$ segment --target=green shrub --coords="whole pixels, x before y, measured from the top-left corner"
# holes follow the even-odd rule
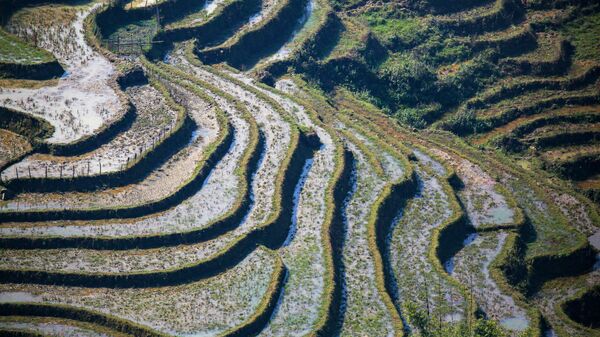
[[[458,135],[463,135],[468,134],[477,133],[477,130],[482,128],[481,121],[477,120],[476,115],[473,110],[469,110],[461,111],[454,115],[446,122],[440,126],[444,129],[452,132]]]
[[[379,74],[388,85],[390,98],[395,104],[404,104],[415,105],[424,101],[428,101],[432,97],[435,90],[434,84],[436,77],[434,70],[429,65],[424,63],[410,54],[395,54],[387,59],[379,70]]]
[[[418,18],[406,17],[399,18],[382,16],[380,13],[370,13],[364,16],[367,23],[371,28],[376,37],[388,48],[393,51],[405,49],[418,45],[428,37],[430,28]]]
[[[417,108],[404,107],[396,111],[395,117],[403,124],[411,126],[415,128],[420,129],[425,128],[428,124],[424,118],[425,112],[421,109]]]
[[[494,62],[494,55],[491,53],[484,53],[476,57],[471,61],[463,63],[457,72],[449,76],[439,79],[436,83],[436,87],[438,88],[437,99],[441,104],[450,106],[455,105],[467,98],[471,97],[478,91],[486,85],[494,82],[499,72]]]
[[[598,36],[600,36],[600,13],[596,13],[592,15],[582,17],[568,24],[564,27],[564,31],[575,47],[575,57],[579,59],[600,61],[600,43],[598,43]]]

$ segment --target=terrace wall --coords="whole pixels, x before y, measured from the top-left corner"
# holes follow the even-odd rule
[[[65,71],[61,64],[57,60],[49,62],[36,64],[4,63],[0,62],[0,78],[35,80],[47,80],[61,77]]]
[[[231,41],[222,46],[199,51],[197,49],[196,53],[201,60],[205,63],[211,64],[225,62],[234,67],[240,69],[249,67],[255,64],[262,55],[284,44],[292,33],[294,28],[293,22],[297,21],[306,6],[307,0],[284,0],[278,11],[269,17],[264,19],[260,25],[238,36]]]
[[[19,111],[4,107],[0,107],[0,128],[6,129],[23,136],[33,142],[39,141],[42,139],[51,137],[54,132],[54,127],[46,121],[42,119]]]

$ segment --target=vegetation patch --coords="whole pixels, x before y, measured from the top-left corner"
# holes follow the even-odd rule
[[[600,56],[600,49],[597,42],[597,37],[600,32],[600,14],[596,13],[591,15],[585,16],[567,24],[564,29],[566,34],[572,41],[575,47],[575,57],[582,60],[591,60],[600,61],[599,54]]]

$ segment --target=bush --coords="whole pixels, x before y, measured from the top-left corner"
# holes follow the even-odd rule
[[[439,89],[438,96],[438,101],[443,105],[455,105],[467,98],[471,97],[488,83],[493,83],[499,72],[496,65],[493,62],[494,56],[490,53],[485,53],[478,56],[471,61],[462,64],[459,70],[454,74],[438,80],[436,84]]]
[[[378,39],[380,39],[385,46],[392,51],[398,51],[416,46],[424,41],[430,34],[430,28],[419,19],[406,17],[397,18],[391,17],[382,17],[381,13],[377,13],[364,16],[367,22]]]
[[[395,117],[403,124],[408,125],[418,129],[421,129],[426,127],[428,123],[424,118],[424,110],[417,108],[413,108],[405,107],[400,109],[396,112]]]
[[[463,135],[467,134],[476,133],[478,128],[479,122],[476,118],[474,111],[469,109],[470,110],[461,111],[456,114],[450,118],[447,122],[442,125],[443,129],[450,131],[458,135]]]
[[[409,54],[396,54],[388,59],[382,66],[379,71],[379,75],[388,85],[391,100],[397,104],[401,104],[414,105],[431,101],[435,92],[434,84],[436,77],[434,70],[428,65]]]

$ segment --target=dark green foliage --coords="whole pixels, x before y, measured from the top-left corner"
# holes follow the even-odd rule
[[[456,34],[465,36],[473,34],[480,34],[486,32],[497,31],[505,29],[511,25],[523,19],[525,11],[521,0],[496,0],[491,10],[487,12],[478,15],[468,16],[461,18],[443,19],[439,21],[440,26],[450,30]]]
[[[449,63],[455,60],[464,60],[471,56],[471,51],[467,45],[456,40],[452,39],[446,39],[442,40],[440,36],[435,36],[428,40],[428,43],[424,45],[430,53],[433,62],[437,64]]]
[[[397,7],[385,6],[382,8],[373,8],[366,11],[362,16],[372,31],[383,44],[387,48],[393,51],[403,50],[418,45],[431,35],[431,27],[418,18],[407,15],[406,12]]]
[[[496,147],[501,148],[508,152],[520,152],[526,150],[526,145],[516,136],[511,134],[494,140],[493,139],[492,144]]]
[[[409,14],[404,10],[396,7],[388,7],[384,6],[383,8],[368,9],[362,17],[373,33],[381,42],[386,48],[392,52],[410,51],[423,61],[435,65],[465,59],[470,55],[469,49],[466,44],[453,38],[451,32],[429,22],[420,17]]]
[[[496,321],[488,320],[478,320],[475,325],[473,333],[474,336],[485,337],[494,337],[505,336],[505,334],[499,326]]]
[[[354,8],[359,6],[365,2],[365,0],[330,0],[330,1],[332,5],[336,10],[345,9],[349,9]]]
[[[441,125],[442,128],[457,134],[459,135],[477,133],[477,129],[478,130],[485,128],[481,121],[477,120],[476,115],[473,110],[465,110],[467,111],[462,111],[454,115],[446,122]]]
[[[394,116],[403,124],[411,126],[418,129],[421,129],[426,127],[428,123],[425,119],[426,112],[421,109],[408,107],[398,109]]]
[[[415,105],[432,97],[436,90],[434,86],[436,76],[432,68],[418,59],[409,54],[397,54],[387,60],[381,67],[379,71],[379,75],[387,84],[389,88],[390,98],[395,104]]]
[[[372,35],[365,43],[365,52],[349,56],[346,62],[338,62],[330,65],[328,70],[335,73],[327,77],[319,66],[311,71],[310,60],[306,61],[302,70],[319,78],[327,78],[326,83],[320,82],[326,89],[341,84],[356,92],[368,93],[369,100],[382,108],[394,113],[400,122],[418,128],[424,128],[440,116],[448,108],[473,95],[487,83],[494,80],[498,72],[494,64],[497,56],[493,53],[482,53],[470,62],[462,64],[457,73],[438,79],[437,71],[442,65],[454,63],[472,57],[472,50],[466,42],[454,38],[451,31],[417,16],[400,6],[391,3],[366,9],[360,17],[369,28]]]
[[[580,59],[587,60],[593,60],[600,61],[600,45],[599,41],[600,31],[600,13],[595,13],[595,14],[582,17],[566,25],[564,31],[571,40],[575,46],[575,56]]]
[[[495,58],[493,53],[485,53],[474,58],[473,60],[463,64],[456,73],[438,80],[436,84],[438,91],[437,99],[442,105],[449,106],[453,106],[472,96],[486,85],[494,82],[498,71],[494,63]]]
[[[427,60],[427,62],[438,67],[445,64],[450,64],[464,60],[472,56],[471,50],[467,44],[458,40],[440,29],[439,27],[433,27],[428,30],[429,33],[426,39],[420,44],[411,50],[415,55],[415,56],[423,60]]]

